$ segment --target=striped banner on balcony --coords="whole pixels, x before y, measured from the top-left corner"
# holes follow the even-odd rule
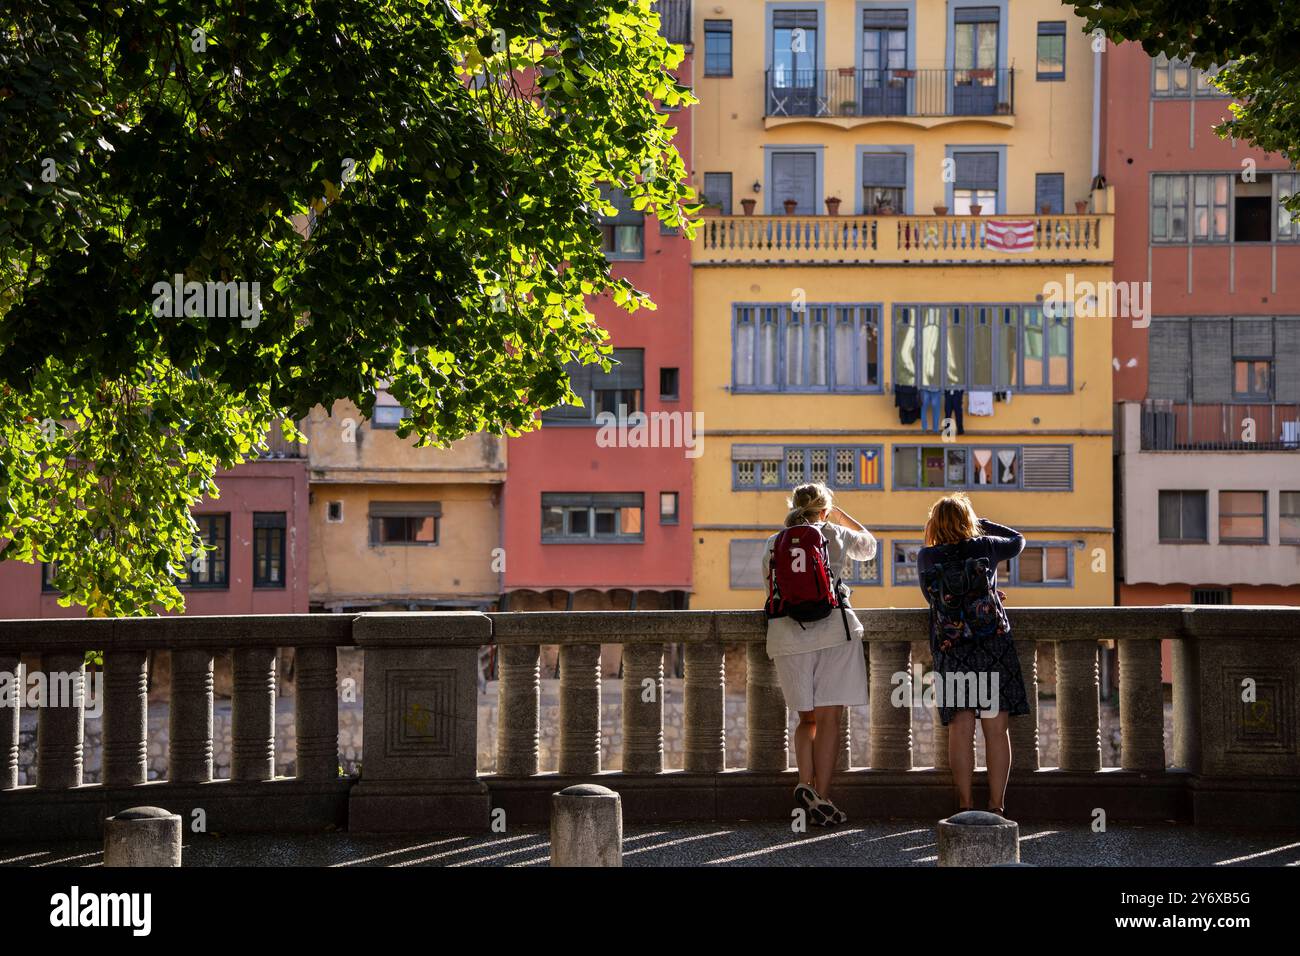
[[[986,246],[991,249],[995,249],[1007,252],[1024,252],[1032,250],[1034,243],[1034,224],[1032,220],[988,220],[985,229]]]

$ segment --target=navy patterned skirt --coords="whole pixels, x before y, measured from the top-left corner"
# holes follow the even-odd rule
[[[969,674],[974,674],[978,694],[984,699],[991,699],[995,674],[998,702],[997,709],[1013,717],[1029,715],[1029,704],[1017,653],[1010,634],[1003,634],[993,637],[961,641],[948,651],[936,650],[932,653],[936,688],[940,695],[938,709],[943,726],[949,725],[955,713],[961,710],[979,709],[974,704],[944,692],[949,688],[970,686]],[[959,702],[967,705],[955,706]]]

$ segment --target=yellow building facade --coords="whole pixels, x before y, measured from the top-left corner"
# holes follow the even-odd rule
[[[877,559],[851,569],[855,606],[921,606],[914,561],[929,504],[948,490],[967,490],[980,514],[1022,531],[1030,542],[1024,555],[999,575],[1011,605],[1113,604],[1111,321],[1106,315],[1113,250],[1112,192],[1094,180],[1096,57],[1077,17],[1049,0],[762,3],[695,4],[696,84],[693,178],[709,204],[693,255],[695,395],[707,438],[694,472],[694,608],[756,608],[764,598],[758,549],[783,520],[789,488],[803,480],[826,480],[843,508],[870,527],[881,544]]]

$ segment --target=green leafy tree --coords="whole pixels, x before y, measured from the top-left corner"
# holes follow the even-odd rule
[[[1120,2],[1071,2],[1077,15],[1085,19],[1087,31],[1102,30],[1112,41],[1137,40],[1148,54],[1188,60],[1194,67],[1213,72],[1212,84],[1236,99],[1226,120],[1214,128],[1217,135],[1245,140],[1264,150],[1279,153],[1292,162],[1300,162],[1300,12],[1300,0],[1273,0],[1267,4],[1254,0],[1124,0]],[[1286,205],[1294,212],[1300,212],[1300,196],[1292,197]]]
[[[214,472],[255,455],[273,423],[345,397],[370,413],[376,389],[386,387],[411,413],[398,432],[440,445],[480,430],[511,435],[535,426],[536,410],[576,400],[563,368],[568,361],[608,363],[609,347],[587,304],[602,295],[629,311],[654,306],[643,293],[611,275],[592,216],[613,211],[601,187],[620,187],[636,206],[691,235],[691,194],[664,108],[695,102],[672,74],[683,52],[661,37],[648,0],[25,0],[0,12],[0,538],[0,559],[55,562],[57,588],[95,614],[127,615],[184,607],[176,584],[199,544],[189,506],[216,490]]]

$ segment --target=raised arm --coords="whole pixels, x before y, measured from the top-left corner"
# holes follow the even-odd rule
[[[980,519],[981,529],[992,550],[997,562],[1008,560],[1017,556],[1021,553],[1025,545],[1025,539],[1019,532],[986,519]]]
[[[873,535],[858,521],[836,507],[829,517],[842,527],[844,531],[844,551],[849,558],[855,560],[869,560],[876,556],[877,542]]]

